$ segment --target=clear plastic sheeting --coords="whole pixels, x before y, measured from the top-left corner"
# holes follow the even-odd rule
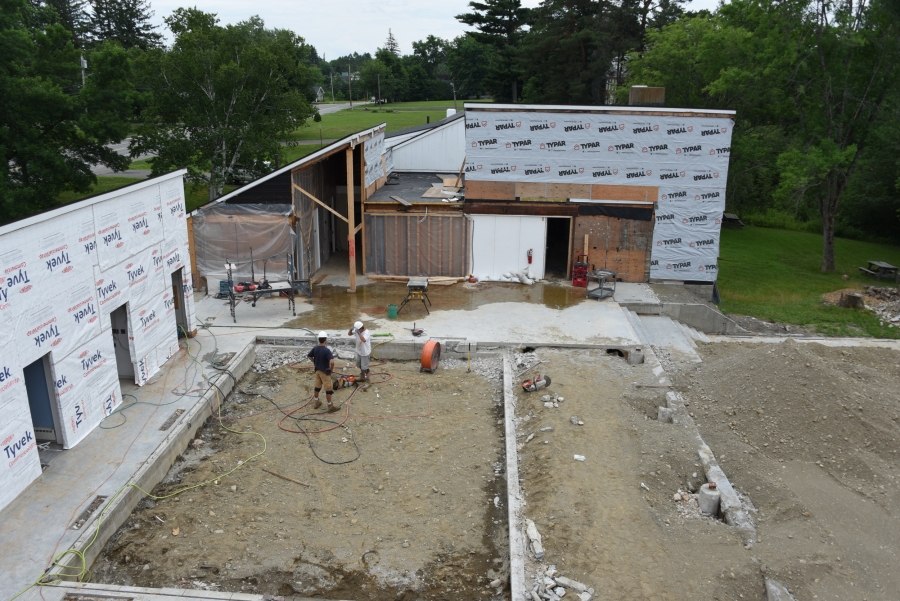
[[[211,280],[227,280],[226,261],[236,266],[232,275],[236,281],[263,277],[264,267],[268,279],[284,279],[287,275],[286,255],[291,252],[293,244],[291,226],[292,205],[283,204],[231,204],[219,203],[194,213],[193,224],[197,268],[201,276]]]
[[[331,249],[329,221],[331,217],[327,210],[321,207],[305,194],[294,188],[293,193],[294,210],[297,217],[297,231],[298,261],[297,270],[299,279],[308,279],[311,274],[316,272],[329,258]],[[292,183],[326,203],[321,162],[310,167],[292,173]],[[334,203],[330,198],[326,201]]]
[[[467,252],[469,241],[467,222],[461,215],[381,215],[369,213],[365,215],[366,237],[366,272],[374,274],[420,277],[448,276],[463,277],[467,272]]]

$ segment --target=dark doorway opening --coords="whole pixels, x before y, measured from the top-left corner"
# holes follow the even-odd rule
[[[24,377],[34,432],[37,440],[57,442],[57,425],[59,421],[55,405],[50,395],[56,386],[50,375],[49,353],[24,368]]]
[[[568,269],[570,242],[570,218],[548,217],[547,222],[545,273],[546,278],[553,278],[566,279]]]
[[[135,376],[134,365],[131,355],[129,340],[128,322],[127,311],[128,304],[127,303],[113,311],[110,315],[111,325],[111,334],[113,339],[115,350],[115,355],[119,379],[129,379],[133,380]]]
[[[183,268],[180,268],[171,274],[171,282],[175,307],[175,314],[177,327],[178,331],[177,334],[179,338],[186,337],[189,330],[185,312],[184,299]]]

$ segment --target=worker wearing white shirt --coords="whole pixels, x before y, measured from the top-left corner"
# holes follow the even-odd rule
[[[354,336],[356,344],[356,363],[360,370],[360,379],[364,381],[368,381],[369,371],[369,364],[371,352],[371,346],[370,335],[362,322],[357,321],[347,335]]]

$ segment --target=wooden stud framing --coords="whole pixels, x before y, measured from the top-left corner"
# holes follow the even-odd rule
[[[366,233],[364,225],[365,221],[365,204],[369,195],[368,188],[364,188],[365,182],[365,172],[366,168],[364,147],[360,145],[360,174],[361,190],[360,205],[361,205],[359,226],[354,231],[354,236],[357,231],[362,230],[361,242],[362,250],[362,272],[364,276],[367,270],[366,265]],[[373,183],[373,193],[378,190],[377,181]]]
[[[575,218],[571,216],[570,221],[568,244],[567,272],[566,279],[571,280],[572,275],[573,251],[574,241],[573,237],[574,229]]]
[[[305,195],[318,204],[335,215],[346,223],[349,220],[343,216],[338,212],[296,184],[292,184],[293,188]]]

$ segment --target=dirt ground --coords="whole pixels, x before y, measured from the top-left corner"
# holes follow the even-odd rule
[[[529,588],[536,574],[553,565],[562,575],[595,588],[595,600],[765,599],[761,569],[735,529],[717,520],[703,517],[672,497],[692,480],[699,486],[703,475],[693,441],[684,430],[649,419],[664,402],[664,389],[635,387],[634,383],[655,384],[649,365],[631,366],[624,360],[601,351],[538,350],[535,355],[544,362],[538,370],[552,377],[549,389],[528,393],[519,391],[517,412],[522,484],[525,498],[524,516],[533,520],[541,534],[546,555],[542,562],[528,561],[526,577]],[[558,408],[546,408],[540,398],[547,393],[564,397]],[[585,456],[585,462],[574,461],[575,454]],[[585,425],[572,425],[573,415]]]
[[[332,462],[355,461],[333,466],[315,457],[306,436],[279,430],[280,413],[268,399],[250,394],[237,394],[223,410],[229,428],[263,434],[267,445],[265,454],[217,482],[162,500],[145,499],[109,543],[93,567],[93,581],[117,584],[349,599],[503,599],[505,591],[486,586],[494,579],[508,580],[508,540],[502,458],[502,392],[496,375],[501,369],[499,360],[480,360],[482,374],[468,373],[461,362],[445,362],[435,374],[419,373],[418,363],[391,362],[372,371],[392,373],[390,382],[377,383],[385,377],[372,375],[373,384],[353,397],[346,426],[310,436],[316,456]],[[203,428],[195,446],[183,455],[153,494],[161,497],[217,476],[264,449],[259,437],[228,432],[212,419]],[[258,365],[240,383],[243,391],[267,394],[280,408],[298,408],[312,393],[312,374],[286,365],[269,370]],[[342,412],[316,417],[341,422],[351,388],[334,394]],[[305,430],[332,426],[327,422],[303,421]],[[310,485],[304,486],[266,473],[263,468]],[[296,429],[297,422],[288,418],[282,425]],[[260,411],[256,417],[233,419]],[[349,363],[339,359],[338,368]]]
[[[703,362],[677,381],[706,442],[710,445],[730,480],[739,490],[748,492],[758,510],[758,542],[751,550],[772,577],[788,586],[797,599],[890,600],[900,599],[900,461],[897,454],[900,447],[900,353],[888,349],[828,347],[818,344],[788,342],[778,344],[722,343],[700,346]]]

